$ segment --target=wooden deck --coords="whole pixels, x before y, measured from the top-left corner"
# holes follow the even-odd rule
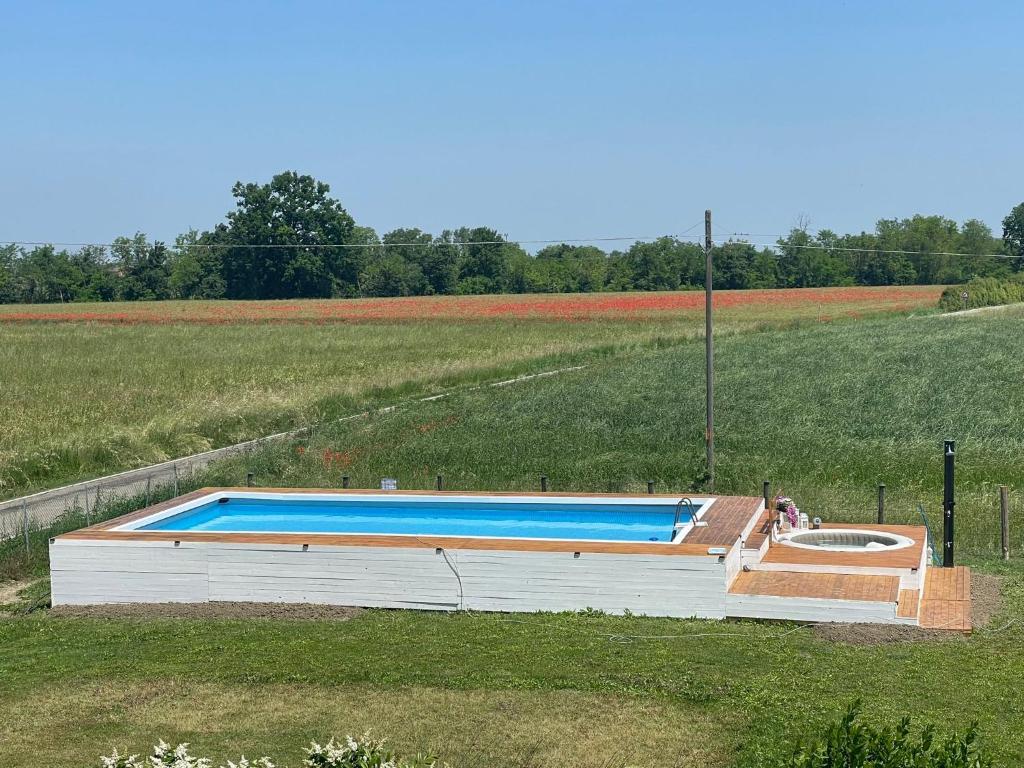
[[[943,568],[929,567],[926,574],[924,595],[921,604],[920,627],[925,628],[968,632],[972,630],[970,573],[967,567]]]
[[[896,603],[899,596],[899,577],[850,574],[780,572],[774,571],[751,571],[740,573],[729,590],[730,594],[739,594],[833,600],[851,600]]]
[[[758,512],[763,502],[760,497],[719,496],[700,520],[708,525],[692,529],[682,543],[709,546],[732,547],[740,538],[752,519]]]
[[[771,545],[761,562],[765,564],[781,565],[862,567],[867,568],[901,568],[914,569],[920,567],[926,538],[926,529],[922,526],[859,524],[825,524],[824,528],[865,529],[902,535],[914,540],[913,546],[891,551],[851,552],[842,552],[824,549],[819,550],[805,549],[775,543]]]
[[[764,510],[760,515],[753,528],[744,541],[744,548],[759,550],[770,535],[770,520],[768,511]]]

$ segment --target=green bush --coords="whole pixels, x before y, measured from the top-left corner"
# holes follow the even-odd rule
[[[838,722],[832,725],[820,739],[799,746],[787,756],[766,761],[758,760],[760,768],[987,768],[994,764],[979,747],[976,724],[971,724],[963,735],[955,733],[944,739],[937,739],[934,726],[926,725],[918,733],[912,733],[910,718],[905,716],[895,728],[887,727],[879,728],[862,721],[860,717],[860,702],[855,702]]]
[[[1024,281],[1016,277],[1003,280],[989,277],[973,278],[965,285],[951,286],[945,289],[940,298],[939,307],[945,311],[955,311],[965,308],[961,294],[966,290],[968,294],[967,308],[974,308],[1024,302]]]

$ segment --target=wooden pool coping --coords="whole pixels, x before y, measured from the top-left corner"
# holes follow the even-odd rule
[[[62,541],[98,541],[168,542],[341,546],[462,549],[497,551],[567,552],[701,557],[717,558],[725,554],[708,550],[721,548],[730,549],[738,543],[744,530],[763,509],[763,500],[759,497],[725,496],[694,494],[697,498],[707,498],[715,500],[700,519],[708,525],[693,529],[682,542],[657,544],[626,542],[482,538],[439,536],[377,535],[302,533],[220,533],[216,532],[113,530],[119,526],[216,493],[229,492],[359,495],[374,494],[453,496],[480,495],[549,498],[555,496],[567,496],[583,498],[636,498],[649,496],[654,499],[678,499],[682,494],[639,494],[601,493],[430,491],[416,490],[384,491],[376,489],[334,489],[227,487],[206,487],[58,537]]]

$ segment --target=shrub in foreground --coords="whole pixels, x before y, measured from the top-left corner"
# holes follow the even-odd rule
[[[358,740],[348,737],[343,741],[332,739],[325,744],[311,743],[302,764],[306,768],[433,768],[438,765],[435,757],[419,755],[413,758],[400,758],[387,749],[383,740],[373,739],[367,734]],[[188,744],[180,744],[174,747],[160,740],[148,758],[143,759],[138,755],[120,755],[116,749],[111,755],[100,758],[100,768],[212,768],[213,762],[209,759],[190,755]],[[229,761],[219,768],[280,768],[267,757],[250,760],[243,756],[236,762]]]
[[[761,768],[990,768],[994,764],[979,746],[976,724],[970,725],[964,734],[953,734],[945,738],[937,738],[934,726],[927,725],[917,732],[912,732],[910,717],[904,717],[895,728],[887,727],[880,728],[861,721],[860,702],[855,702],[840,720],[831,726],[821,738],[799,746],[784,757],[766,760],[761,758],[754,763]]]

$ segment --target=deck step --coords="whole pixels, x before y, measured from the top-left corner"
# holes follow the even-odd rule
[[[892,603],[898,603],[900,580],[898,576],[753,570],[738,574],[729,590],[730,594],[739,594],[763,596],[807,598],[829,600],[853,600]]]
[[[920,590],[910,589],[901,589],[899,593],[897,611],[898,618],[917,619],[919,614],[921,599]]]
[[[972,629],[971,608],[970,572],[968,567],[943,568],[929,567],[926,572],[924,593],[920,611],[920,624],[922,628],[951,630],[969,633]]]

